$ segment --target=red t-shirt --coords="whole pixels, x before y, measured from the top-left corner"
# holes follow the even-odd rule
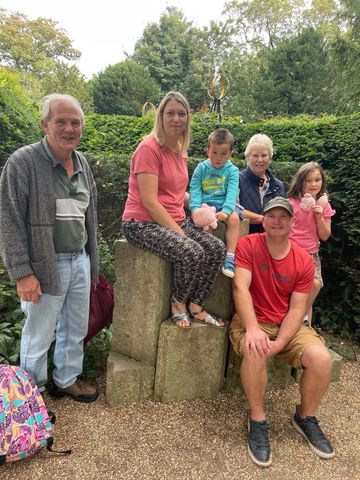
[[[149,221],[153,221],[148,211],[144,206],[141,200],[137,179],[137,174],[142,173],[146,173],[153,174],[158,176],[158,199],[173,219],[179,224],[185,219],[184,204],[184,196],[188,181],[187,160],[187,156],[173,151],[166,146],[160,146],[154,136],[149,136],[140,143],[134,153],[131,160],[128,192],[128,196],[122,218],[124,221],[133,219],[138,222]]]
[[[261,323],[275,323],[280,324],[288,312],[291,294],[294,292],[309,293],[313,285],[314,267],[311,256],[295,243],[291,242],[291,248],[287,256],[280,260],[273,259],[268,250],[265,239],[265,233],[256,233],[241,238],[238,242],[235,255],[235,264],[250,271],[252,276],[250,291],[257,320]]]

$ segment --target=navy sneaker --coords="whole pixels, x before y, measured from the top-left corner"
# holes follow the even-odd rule
[[[248,420],[248,452],[251,458],[254,462],[256,464],[263,467],[268,467],[271,463],[271,453],[269,439],[268,435],[269,425],[266,420],[259,422],[252,420],[250,417]]]
[[[336,454],[330,442],[326,437],[321,429],[318,424],[318,420],[313,416],[308,416],[303,419],[300,416],[299,412],[299,408],[297,405],[296,411],[292,419],[292,423],[295,428],[307,441],[312,451],[322,458],[331,458]]]

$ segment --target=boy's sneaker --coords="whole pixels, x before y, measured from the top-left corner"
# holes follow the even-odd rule
[[[269,425],[267,421],[258,422],[253,420],[250,417],[248,420],[248,452],[251,458],[254,462],[256,464],[263,467],[268,467],[271,463],[271,453],[269,439],[268,435]]]
[[[331,458],[336,454],[330,442],[326,437],[319,426],[316,417],[312,416],[305,417],[304,419],[301,418],[299,412],[299,408],[297,405],[296,411],[292,419],[292,423],[297,431],[304,436],[313,452],[319,456],[323,458]]]
[[[223,274],[230,278],[233,278],[234,276],[234,268],[235,270],[234,260],[229,258],[225,258],[224,264],[222,268],[222,270]]]

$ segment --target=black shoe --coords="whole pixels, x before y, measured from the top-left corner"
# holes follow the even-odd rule
[[[268,467],[271,463],[271,454],[269,441],[268,434],[269,425],[266,420],[259,422],[252,420],[250,417],[248,420],[248,451],[251,458],[256,464],[263,467]]]
[[[323,458],[330,458],[334,456],[335,452],[330,442],[326,437],[322,431],[318,424],[318,420],[313,416],[308,416],[303,419],[300,416],[299,412],[299,408],[297,405],[295,414],[292,419],[292,423],[296,429],[300,434],[304,436],[313,452],[319,456]]]

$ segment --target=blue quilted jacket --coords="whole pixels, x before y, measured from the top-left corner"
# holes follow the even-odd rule
[[[246,169],[240,172],[239,179],[239,191],[240,189],[239,201],[240,205],[247,210],[260,214],[262,214],[264,205],[265,205],[272,199],[279,196],[284,197],[285,195],[285,190],[283,182],[276,178],[274,176],[268,168],[265,173],[269,177],[270,181],[269,187],[264,197],[262,202],[259,191],[260,178],[252,172],[250,168],[246,166]],[[256,225],[250,225],[250,233],[260,232],[264,231],[261,224]]]

